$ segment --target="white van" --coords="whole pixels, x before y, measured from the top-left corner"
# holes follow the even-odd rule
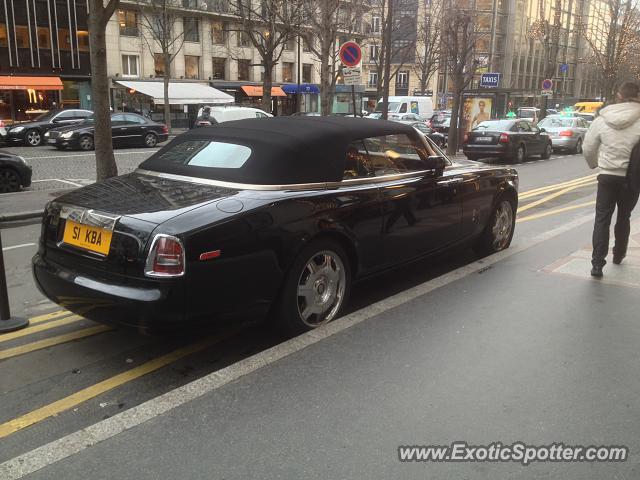
[[[416,114],[423,120],[429,119],[433,114],[433,106],[431,97],[421,96],[389,96],[388,115],[388,119],[400,119],[403,114],[412,113]],[[382,113],[383,103],[382,98],[377,104],[374,116]]]
[[[274,116],[260,109],[250,107],[232,106],[204,106],[199,109],[196,123],[196,127],[208,126],[217,123],[221,123],[229,121],[251,118],[264,118],[271,117]],[[209,108],[209,115],[207,119],[203,114],[205,108]]]

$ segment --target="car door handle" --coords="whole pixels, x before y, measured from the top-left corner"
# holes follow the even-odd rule
[[[450,185],[459,184],[463,182],[465,180],[461,177],[457,177],[449,179],[438,181],[437,184],[442,186],[445,185]]]

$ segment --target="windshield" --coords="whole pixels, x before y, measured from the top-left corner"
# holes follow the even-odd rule
[[[535,111],[533,110],[519,110],[519,117],[524,118],[535,118]]]
[[[50,119],[58,112],[54,111],[51,111],[41,114],[34,119],[34,121],[45,121]]]
[[[514,121],[504,120],[497,120],[495,121],[485,121],[481,123],[473,129],[474,131],[493,130],[501,131],[508,130],[512,127]]]
[[[548,117],[537,124],[541,127],[547,128],[562,127],[572,127],[574,122],[575,121],[571,118]]]
[[[388,112],[395,112],[398,108],[400,104],[400,102],[389,102],[388,108]],[[383,102],[381,101],[377,104],[375,112],[383,112]]]

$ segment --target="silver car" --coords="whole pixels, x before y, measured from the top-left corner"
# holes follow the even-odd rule
[[[588,127],[587,122],[583,119],[579,117],[569,116],[552,115],[546,117],[538,123],[538,127],[544,128],[551,140],[552,144],[554,150],[565,150],[574,153],[582,153],[582,146]]]

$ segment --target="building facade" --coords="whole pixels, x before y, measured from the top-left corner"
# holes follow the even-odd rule
[[[1,0],[0,5],[0,119],[15,121],[28,120],[54,107],[90,107],[90,66],[86,0]]]

